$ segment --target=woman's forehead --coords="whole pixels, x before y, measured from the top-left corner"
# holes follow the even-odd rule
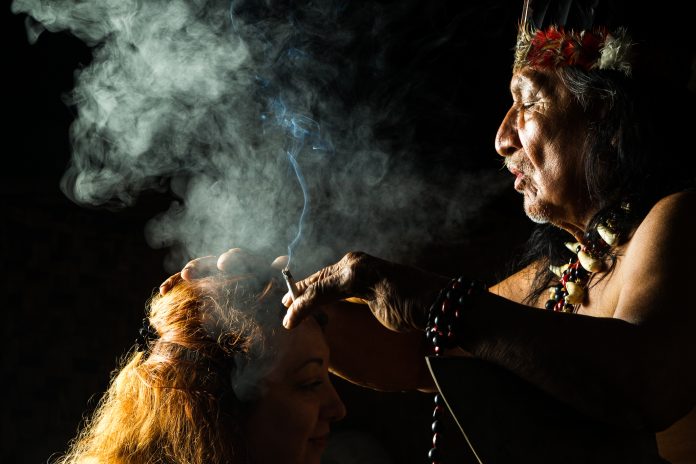
[[[328,362],[329,350],[323,331],[317,322],[314,318],[309,317],[295,328],[291,330],[282,329],[279,333],[276,334],[280,359],[279,366],[283,370],[288,369],[292,370],[295,365],[303,364],[307,359],[316,358],[320,358]]]

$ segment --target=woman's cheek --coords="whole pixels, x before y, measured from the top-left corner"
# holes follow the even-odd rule
[[[291,456],[295,456],[298,463],[315,462],[307,453],[309,441],[317,431],[317,424],[319,416],[319,402],[318,397],[310,392],[295,390],[282,398],[281,404],[277,405],[279,428],[284,435],[284,446]]]
[[[254,464],[296,464],[302,462],[303,447],[296,422],[296,409],[288,393],[269,391],[267,395],[258,403],[256,408],[249,418],[247,425],[247,443]]]

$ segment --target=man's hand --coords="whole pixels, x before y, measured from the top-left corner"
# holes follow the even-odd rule
[[[165,295],[178,281],[183,280],[190,281],[212,275],[216,273],[221,272],[231,275],[256,274],[261,270],[269,269],[269,265],[260,257],[247,252],[240,248],[232,248],[219,256],[207,256],[194,259],[188,262],[180,272],[171,276],[161,284],[159,288],[160,294]],[[270,268],[281,270],[287,264],[288,256],[279,256],[270,264]]]
[[[365,301],[374,315],[382,325],[391,330],[399,332],[425,328],[428,310],[440,289],[445,286],[449,279],[445,277],[415,268],[393,263],[359,252],[352,252],[347,254],[338,262],[319,271],[296,284],[300,295],[294,302],[288,293],[283,299],[283,303],[289,308],[284,320],[285,328],[293,328],[316,308],[347,299],[357,298]]]

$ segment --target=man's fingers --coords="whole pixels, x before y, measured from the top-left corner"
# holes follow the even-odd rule
[[[159,290],[160,295],[164,295],[170,290],[179,282],[182,280],[181,273],[176,273],[167,279],[160,285]]]
[[[281,255],[274,259],[274,260],[271,264],[271,268],[278,270],[282,270],[287,267],[289,260],[289,256],[285,255]]]
[[[339,263],[334,264],[324,268],[304,279],[296,282],[296,287],[301,295],[308,287],[326,279],[337,274],[340,268]]]
[[[232,248],[220,255],[216,262],[216,268],[228,274],[243,274],[247,273],[249,257],[249,255],[240,248]]]
[[[299,295],[293,302],[292,296],[288,294],[283,297],[282,302],[288,309],[283,323],[286,328],[291,328],[295,326],[310,313],[319,306],[337,302],[344,299],[356,297],[353,286],[355,279],[356,264],[360,261],[362,254],[348,253],[338,262],[322,269],[301,281],[295,282]],[[367,304],[366,300],[360,298],[362,304]]]
[[[229,275],[254,274],[261,272],[267,272],[269,267],[268,262],[259,256],[252,254],[240,248],[232,248],[219,256],[217,260],[217,269]]]
[[[206,256],[189,261],[180,273],[184,280],[189,281],[213,275],[221,271],[229,275],[238,275],[251,274],[258,275],[267,273],[270,268],[267,261],[258,256],[249,253],[240,248],[232,248],[218,256]],[[273,264],[287,264],[286,257],[277,257]]]
[[[192,281],[192,280],[208,276],[214,274],[217,270],[217,257],[213,256],[204,256],[206,257],[197,258],[188,262],[180,273],[182,278],[187,281]]]
[[[281,301],[283,305],[287,308],[291,305],[293,301],[292,294],[288,291],[283,297]]]
[[[300,281],[295,281],[295,286],[297,290],[298,295],[302,294],[308,286],[326,278],[333,268],[332,266],[321,270],[310,276]],[[283,297],[281,301],[286,308],[290,306],[293,302],[293,298],[292,294],[289,290]],[[274,264],[278,264],[282,262],[279,256],[274,262]],[[274,268],[276,267],[272,265]]]
[[[287,329],[291,329],[295,327],[314,310],[323,305],[335,302],[347,297],[351,296],[342,285],[343,281],[338,273],[335,273],[306,287],[297,298],[292,303],[288,309],[284,318],[283,324]]]

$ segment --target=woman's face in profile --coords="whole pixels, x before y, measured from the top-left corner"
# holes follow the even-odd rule
[[[275,336],[279,351],[279,360],[265,379],[265,394],[258,402],[247,423],[247,444],[254,464],[319,464],[321,455],[327,444],[331,422],[344,418],[345,408],[331,382],[328,371],[329,351],[321,327],[311,316],[293,330],[283,330]]]

